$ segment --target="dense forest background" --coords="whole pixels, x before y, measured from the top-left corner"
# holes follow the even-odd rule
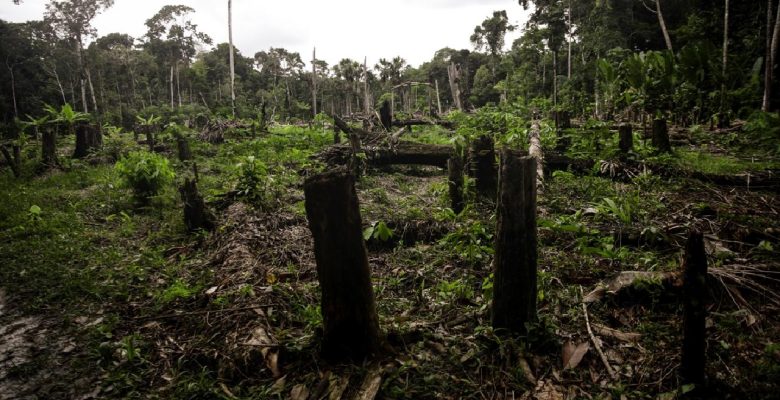
[[[654,0],[549,0],[519,3],[534,10],[525,27],[512,27],[504,12],[496,12],[476,28],[471,38],[474,49],[439,49],[428,62],[414,68],[400,56],[382,60],[364,70],[362,60],[343,59],[334,66],[285,49],[236,49],[235,66],[236,117],[257,117],[262,104],[268,105],[274,119],[287,122],[312,118],[314,90],[317,110],[344,115],[364,110],[365,100],[374,108],[382,99],[393,98],[396,111],[429,113],[435,110],[434,88],[438,87],[441,106],[445,109],[456,107],[448,82],[448,65],[455,64],[460,70],[461,107],[471,109],[499,103],[544,104],[569,109],[580,115],[604,116],[627,105],[653,112],[668,112],[678,122],[701,123],[722,112],[745,118],[755,109],[777,108],[779,90],[770,91],[769,105],[763,105],[766,85],[775,85],[776,65],[766,67],[777,45],[773,2],[757,0],[731,2],[728,18],[728,46],[723,53],[725,3],[695,0],[660,1],[661,19]],[[76,109],[96,115],[102,122],[131,128],[138,116],[213,113],[224,116],[232,115],[230,89],[229,44],[215,43],[189,19],[196,10],[180,5],[166,6],[146,21],[147,34],[136,38],[117,32],[97,37],[90,24],[95,15],[114,3],[109,0],[92,0],[79,2],[52,1],[43,20],[18,23],[0,21],[0,57],[4,63],[0,78],[4,82],[0,100],[4,123],[41,115],[44,104],[72,103]],[[524,31],[505,53],[504,33],[516,28]],[[668,33],[668,42],[659,24],[662,20]],[[365,79],[370,95],[363,95]],[[400,85],[409,81],[428,85]]]

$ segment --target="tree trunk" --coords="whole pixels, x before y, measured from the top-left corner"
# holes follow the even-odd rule
[[[729,17],[729,0],[725,0],[724,23],[724,30],[722,52],[722,74],[720,114],[718,120],[720,128],[727,128],[731,123],[727,121],[728,117],[726,107],[726,89],[727,87],[726,82],[727,74],[728,52]]]
[[[464,182],[463,171],[464,167],[462,158],[456,155],[450,158],[447,163],[448,171],[448,186],[451,203],[451,209],[458,215],[463,210],[465,205],[463,191]]]
[[[366,118],[369,118],[371,114],[371,98],[369,88],[368,76],[367,61],[367,57],[364,57],[364,104],[363,103],[364,109],[364,114]]]
[[[686,249],[684,271],[684,310],[682,360],[680,373],[684,383],[691,383],[699,385],[704,383],[706,358],[706,318],[707,314],[705,304],[707,293],[706,279],[707,275],[707,257],[702,234],[695,230],[689,233]]]
[[[312,112],[313,110],[312,117],[314,118],[318,114],[317,101],[317,84],[316,57],[316,46],[313,50],[312,63]]]
[[[85,65],[83,57],[83,45],[80,36],[76,38],[77,42],[77,58],[79,73],[81,91],[81,95],[82,105],[85,113],[88,113],[89,111],[86,94],[86,72]]]
[[[362,230],[362,224],[357,195],[354,186],[355,178],[342,168],[308,178],[304,184],[305,206],[310,229],[314,239],[314,250],[321,293],[321,309],[323,320],[323,331],[322,354],[327,359],[336,361],[341,360],[361,361],[377,353],[380,348],[380,335],[370,271]]]
[[[497,207],[497,224],[495,240],[494,278],[492,310],[492,325],[494,329],[505,329],[511,332],[525,334],[527,330],[526,324],[537,320],[537,257],[536,188],[536,159],[532,157],[517,157],[508,150],[504,150],[501,155],[501,168],[500,189]]]
[[[228,0],[228,14],[229,36],[230,55],[229,56],[230,69],[231,89],[231,102],[232,114],[235,119],[236,114],[235,101],[235,71],[234,50],[232,30],[232,0]]]
[[[475,139],[472,143],[470,151],[470,158],[471,168],[475,181],[477,194],[482,197],[493,200],[496,198],[497,182],[497,170],[493,140],[490,136],[482,135]]]
[[[765,65],[765,77],[764,81],[765,87],[762,105],[762,111],[769,112],[771,96],[772,94],[772,72],[773,68],[772,61],[772,36],[773,32],[772,25],[772,17],[773,1],[769,0],[767,2],[766,33]]]
[[[666,119],[653,119],[652,143],[655,148],[661,153],[666,153],[671,152],[671,147],[669,138],[667,122]]]
[[[461,72],[459,67],[452,61],[448,67],[448,72],[449,82],[454,103],[454,104],[458,110],[463,111],[463,108],[461,100],[461,91],[459,85]]]
[[[656,8],[656,12],[666,45],[668,50],[673,53],[674,52],[672,44],[665,22],[662,12],[660,2],[662,0],[655,0]]]
[[[442,110],[440,96],[438,81],[439,80],[435,80],[436,99],[437,101],[438,116],[441,117],[442,113]]]
[[[15,77],[13,69],[13,67],[9,65],[7,60],[6,59],[6,64],[9,70],[11,79],[12,103],[13,101],[14,116],[18,118],[18,112],[16,95],[15,84]]]
[[[772,37],[770,53],[770,58],[771,66],[769,70],[770,78],[768,83],[770,88],[774,81],[774,69],[776,65],[777,61],[777,56],[778,48],[780,45],[780,4],[778,4],[778,8],[776,12],[776,16],[774,26],[774,31]],[[767,112],[771,106],[771,91],[767,96]]]
[[[570,80],[571,78],[572,65],[571,61],[572,55],[572,46],[571,35],[572,17],[571,15],[572,11],[571,4],[571,0],[569,0],[568,9],[568,19],[567,30],[568,38],[567,36],[568,48],[567,71],[567,79]]]
[[[172,62],[170,69],[170,106],[172,110],[175,106],[174,89],[174,66]]]
[[[94,86],[91,78],[91,74],[89,69],[85,68],[87,79],[88,84],[90,92],[90,96],[92,101],[94,113],[97,114],[99,113],[99,109],[96,97],[95,92]]]
[[[180,75],[179,64],[177,60],[175,71],[176,71],[176,87],[178,103],[178,107],[181,108],[182,104],[181,94],[180,85]]]

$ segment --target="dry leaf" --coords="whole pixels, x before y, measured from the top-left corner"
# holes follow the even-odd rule
[[[564,345],[563,350],[563,363],[564,369],[573,369],[577,367],[582,360],[584,356],[590,348],[590,343],[586,341],[576,345],[570,341]]]
[[[304,384],[298,384],[293,387],[290,394],[290,400],[307,400],[309,396],[309,391]]]
[[[376,396],[381,387],[383,370],[380,366],[375,366],[367,373],[359,390],[354,397],[355,400],[373,400]]]
[[[270,391],[271,394],[277,395],[282,393],[285,387],[286,383],[286,375],[280,378],[271,386]]]
[[[564,395],[549,381],[541,381],[537,386],[533,399],[538,400],[564,400]]]

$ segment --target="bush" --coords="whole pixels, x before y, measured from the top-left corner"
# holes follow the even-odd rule
[[[166,158],[160,155],[146,151],[131,152],[117,163],[115,168],[126,185],[132,189],[137,200],[142,203],[147,203],[151,197],[159,193],[164,186],[171,183],[175,175]]]

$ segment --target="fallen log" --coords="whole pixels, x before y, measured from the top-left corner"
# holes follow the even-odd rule
[[[366,155],[366,162],[370,165],[376,166],[391,165],[427,165],[446,168],[449,158],[453,156],[454,150],[453,146],[425,144],[404,141],[400,141],[394,148],[375,146],[364,146],[363,150]],[[351,146],[337,145],[329,148],[318,155],[318,159],[330,165],[343,165],[349,162],[352,151]]]
[[[450,121],[440,120],[411,119],[407,120],[394,120],[392,123],[393,126],[400,127],[421,126],[424,125],[438,125],[448,129],[454,128],[454,123]]]

